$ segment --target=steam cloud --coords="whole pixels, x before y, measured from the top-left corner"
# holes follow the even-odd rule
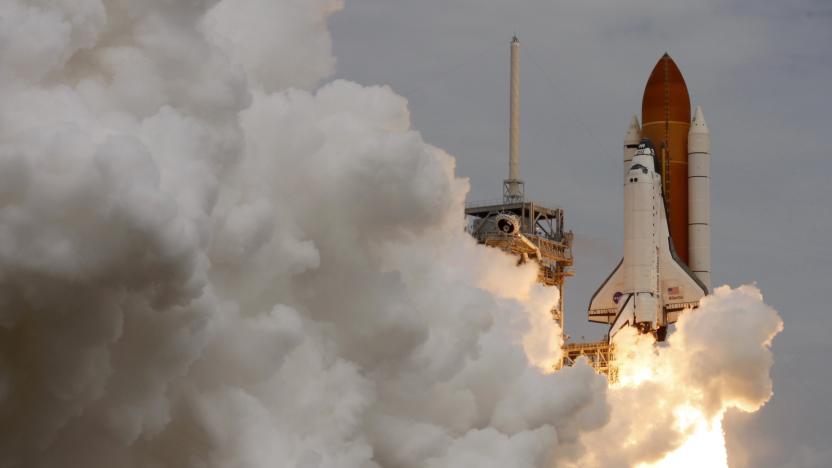
[[[516,267],[513,258],[475,245],[463,232],[461,212],[468,183],[454,176],[454,160],[411,129],[405,100],[387,88],[337,81],[318,87],[335,66],[325,20],[343,5],[335,0],[132,1],[128,0],[1,0],[0,5],[0,383],[0,467],[476,467],[611,466],[613,456],[623,465],[656,458],[679,445],[679,434],[645,435],[634,414],[655,391],[668,401],[681,399],[679,388],[659,382],[613,390],[585,364],[547,375],[559,353],[559,332],[547,313],[558,298],[536,283],[534,266]],[[769,345],[782,323],[752,286],[719,290],[682,323],[665,351],[644,351],[681,386],[697,389],[692,402],[713,415],[733,407],[753,412],[771,395]],[[634,435],[635,445],[620,447],[621,433]],[[745,326],[720,327],[727,316]],[[604,437],[606,453],[592,441]]]

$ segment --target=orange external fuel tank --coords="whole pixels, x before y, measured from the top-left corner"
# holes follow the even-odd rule
[[[642,138],[649,138],[654,146],[661,165],[660,169],[669,219],[668,226],[676,253],[687,265],[689,261],[688,242],[688,135],[691,119],[691,109],[689,95],[683,76],[674,61],[665,53],[655,66],[646,84],[642,105]]]

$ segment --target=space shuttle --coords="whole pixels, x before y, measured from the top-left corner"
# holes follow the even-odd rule
[[[589,321],[609,324],[609,338],[628,326],[637,328],[639,332],[653,334],[658,341],[665,341],[668,325],[675,323],[684,311],[696,308],[710,286],[710,181],[709,174],[710,152],[710,134],[701,109],[697,107],[692,120],[690,99],[685,81],[676,63],[665,53],[654,67],[646,84],[642,102],[642,125],[633,117],[624,140],[624,252],[622,260],[592,297],[588,309]]]
[[[707,294],[707,288],[676,253],[668,227],[666,207],[655,151],[650,141],[644,138],[638,145],[625,175],[624,188],[624,256],[612,273],[593,296],[589,308],[590,320],[611,324],[609,336],[612,337],[625,326],[636,327],[640,333],[652,333],[659,342],[665,339],[668,325],[675,322],[683,311],[696,307],[703,296]]]

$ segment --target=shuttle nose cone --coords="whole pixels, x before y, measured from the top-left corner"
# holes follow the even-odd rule
[[[666,52],[655,66],[647,82],[643,96],[642,109],[642,124],[644,125],[650,122],[676,121],[688,123],[691,119],[690,99],[684,79],[678,67],[670,56]]]

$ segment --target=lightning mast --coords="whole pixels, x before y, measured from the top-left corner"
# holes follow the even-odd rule
[[[504,180],[503,197],[505,203],[522,201],[524,197],[524,184],[519,175],[520,123],[520,74],[519,49],[520,44],[518,39],[515,35],[511,42],[510,92],[509,150],[509,178]]]
[[[556,287],[559,292],[559,302],[552,310],[553,319],[563,328],[563,289],[565,278],[573,275],[571,268],[573,261],[571,247],[573,235],[564,228],[564,209],[534,202],[525,199],[524,184],[520,176],[520,43],[516,36],[510,41],[511,60],[509,94],[509,167],[508,178],[503,181],[503,199],[467,203],[465,213],[469,221],[467,230],[481,244],[499,248],[518,257],[518,263],[533,261],[539,266],[538,281],[544,285]]]

